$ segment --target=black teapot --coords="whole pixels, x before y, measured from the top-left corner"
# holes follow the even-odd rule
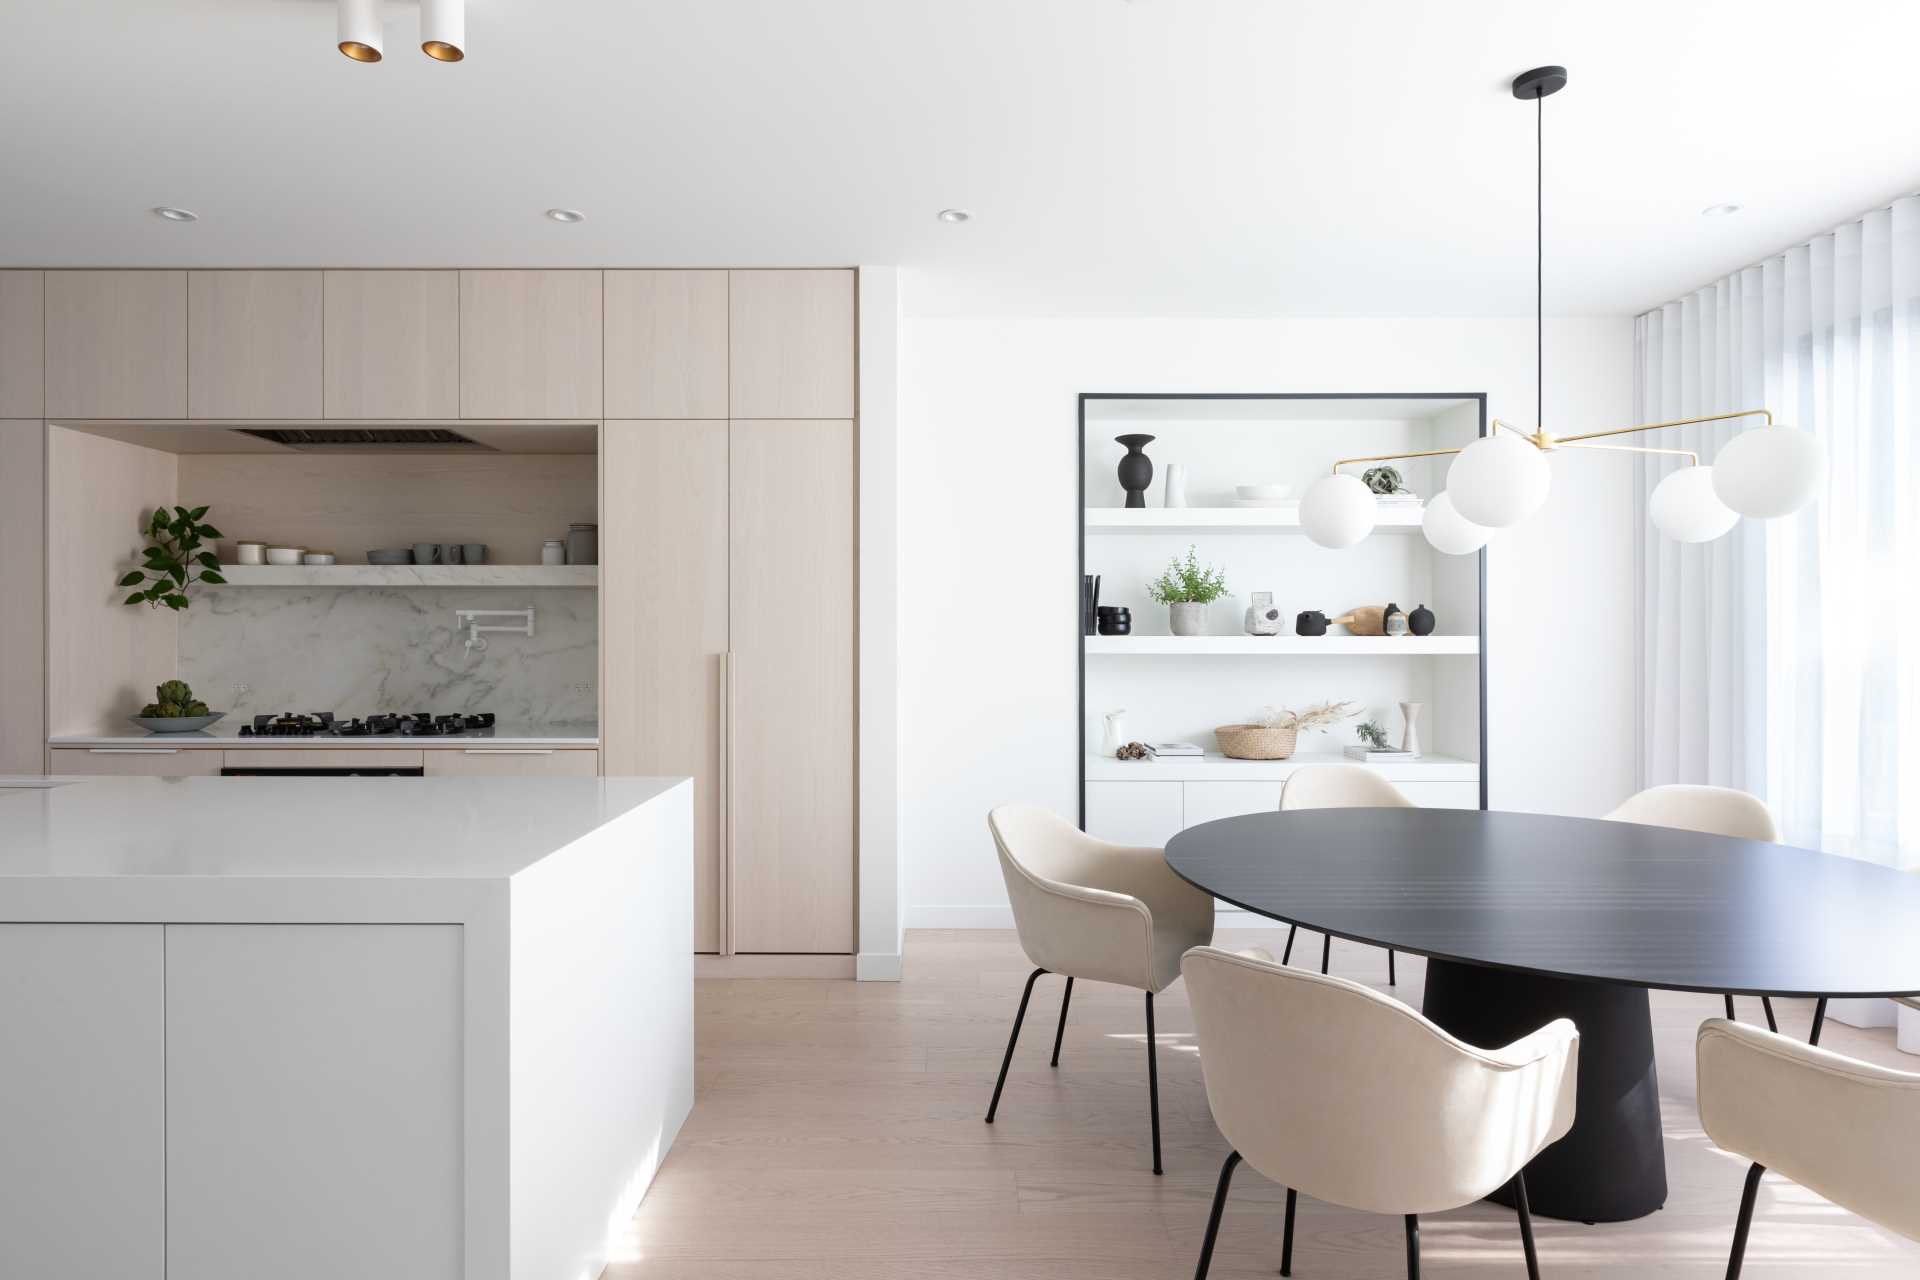
[[[1329,622],[1324,612],[1314,610],[1299,612],[1296,621],[1296,634],[1303,636],[1323,636],[1327,634]]]

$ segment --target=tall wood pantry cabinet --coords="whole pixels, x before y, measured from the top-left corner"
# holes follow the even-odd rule
[[[610,272],[606,272],[608,401],[601,448],[603,752],[607,774],[688,773],[696,778],[696,951],[723,954],[850,955],[855,939],[855,465],[854,278],[847,271],[745,271],[724,273],[725,307],[719,306],[717,272]],[[706,416],[643,417],[653,405]]]

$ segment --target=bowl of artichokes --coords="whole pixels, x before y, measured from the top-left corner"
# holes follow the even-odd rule
[[[138,715],[129,717],[132,722],[151,732],[159,734],[185,733],[203,730],[223,717],[225,713],[211,712],[205,703],[196,699],[186,681],[170,680],[156,687],[156,701],[146,705]]]

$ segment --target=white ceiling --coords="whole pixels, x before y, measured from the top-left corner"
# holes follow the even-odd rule
[[[419,55],[416,4],[388,0],[386,62],[360,66],[335,53],[333,0],[17,0],[0,52],[0,261],[18,265],[903,265],[911,311],[1121,314],[1519,314],[1532,310],[1532,108],[1508,96],[1513,74],[1548,61],[1570,67],[1571,87],[1547,103],[1550,312],[1617,315],[1637,311],[1920,186],[1920,114],[1911,89],[1920,7],[1911,0],[834,0],[470,0],[468,61],[444,66]],[[170,225],[145,212],[163,202],[198,210],[198,224]],[[565,227],[540,216],[555,204],[585,210],[588,221]],[[1727,200],[1746,206],[1733,217],[1701,218],[1700,208]],[[976,212],[964,227],[934,220],[949,205]]]

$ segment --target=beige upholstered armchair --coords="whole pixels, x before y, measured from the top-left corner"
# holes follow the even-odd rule
[[[1529,1277],[1539,1276],[1522,1171],[1534,1154],[1566,1134],[1574,1121],[1578,1034],[1572,1022],[1560,1018],[1504,1048],[1481,1050],[1457,1040],[1410,1007],[1359,984],[1286,967],[1253,956],[1204,947],[1188,952],[1184,964],[1208,1099],[1216,1122],[1232,1147],[1220,1174],[1195,1280],[1205,1280],[1233,1171],[1242,1159],[1287,1190],[1280,1274],[1289,1276],[1297,1193],[1353,1209],[1404,1216],[1409,1276],[1418,1277],[1418,1215],[1465,1206],[1513,1182]]]
[[[1377,772],[1360,765],[1342,764],[1302,766],[1288,775],[1279,804],[1280,811],[1333,808],[1414,807],[1412,801]],[[1388,948],[1389,985],[1397,986],[1397,960],[1395,952]],[[1331,935],[1323,935],[1322,974],[1327,973],[1330,964]],[[1291,925],[1281,962],[1289,963],[1297,927]]]
[[[1728,1020],[1712,1019],[1701,1025],[1696,1042],[1699,1108],[1705,1132],[1720,1147],[1752,1161],[1739,1209],[1727,1275],[1732,1280],[1740,1275],[1761,1174],[1770,1168],[1859,1215],[1920,1241],[1920,1075],[1879,1067]]]
[[[1091,837],[1042,807],[1010,804],[991,811],[987,822],[996,845],[1022,947],[1036,967],[1027,980],[985,1121],[993,1123],[1034,982],[1045,972],[1067,977],[1051,1064],[1056,1067],[1075,978],[1119,984],[1144,991],[1154,1174],[1162,1173],[1153,997],[1180,976],[1180,958],[1188,948],[1212,941],[1213,899],[1172,874],[1160,849],[1117,845]]]

